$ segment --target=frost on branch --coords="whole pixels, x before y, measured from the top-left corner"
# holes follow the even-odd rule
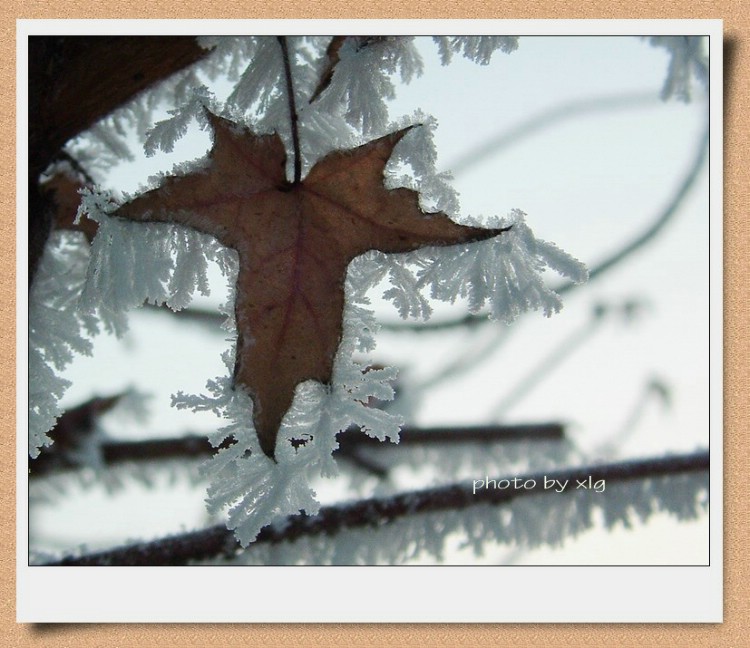
[[[147,156],[152,156],[159,150],[169,153],[173,150],[175,142],[186,134],[189,124],[195,118],[204,129],[208,126],[204,108],[210,106],[212,97],[205,86],[199,86],[192,91],[190,99],[178,108],[168,111],[170,117],[157,123],[145,134],[144,150]]]
[[[33,458],[37,457],[41,448],[52,443],[48,433],[62,412],[58,402],[71,383],[58,375],[71,361],[76,353],[90,355],[92,348],[89,338],[98,331],[97,317],[79,312],[78,303],[84,285],[89,255],[87,241],[79,234],[57,231],[51,235],[38,269],[29,298],[29,455]]]
[[[483,65],[489,65],[493,53],[498,50],[508,54],[518,49],[518,36],[512,36],[436,36],[432,38],[437,43],[441,59],[443,65],[448,65],[451,61],[454,53],[461,53],[464,57]]]
[[[674,97],[688,104],[692,97],[692,81],[693,75],[707,90],[709,78],[708,59],[704,51],[704,39],[700,36],[653,36],[648,39],[652,46],[666,49],[670,55],[670,61],[666,79],[661,94],[663,101]]]
[[[371,275],[367,268],[367,258],[361,257],[350,264],[346,285],[347,301],[344,316],[343,338],[334,362],[333,377],[330,387],[311,380],[298,385],[292,405],[282,421],[276,446],[275,461],[263,454],[254,428],[252,400],[242,389],[233,389],[229,372],[233,364],[233,354],[224,355],[229,375],[208,382],[212,397],[177,394],[172,401],[177,407],[213,411],[230,422],[209,439],[217,447],[227,439],[232,445],[220,448],[204,469],[211,482],[207,503],[211,512],[227,511],[229,528],[234,530],[243,547],[254,540],[261,528],[301,512],[313,515],[320,508],[311,485],[316,478],[334,476],[338,471],[331,454],[338,446],[336,435],[354,425],[373,437],[397,441],[402,420],[398,417],[365,405],[369,399],[391,400],[394,394],[390,383],[396,376],[396,369],[372,369],[354,357],[355,352],[366,352],[374,347],[374,335],[378,327],[373,315],[366,307]]]
[[[338,52],[339,60],[335,68],[330,85],[321,96],[319,102],[322,108],[327,110],[345,108],[344,116],[347,122],[366,135],[383,131],[388,122],[388,110],[386,101],[395,97],[395,89],[390,77],[396,73],[407,83],[422,72],[422,62],[411,37],[384,36],[380,37],[351,37],[346,39]]]
[[[367,528],[342,529],[334,535],[313,535],[278,543],[267,542],[254,545],[231,559],[216,559],[209,564],[260,565],[394,565],[416,560],[444,563],[447,556],[455,557],[457,548],[478,558],[505,546],[509,552],[543,546],[560,547],[572,539],[591,529],[604,527],[611,530],[620,526],[627,528],[646,523],[656,516],[668,515],[680,521],[695,520],[708,510],[708,471],[608,483],[606,498],[592,490],[568,490],[562,494],[523,497],[504,505],[477,505],[461,510],[415,514],[384,524]],[[504,559],[496,556],[495,563]]]
[[[196,290],[205,295],[209,293],[207,274],[209,260],[218,259],[223,272],[229,263],[224,257],[227,251],[212,238],[194,230],[167,223],[139,224],[109,216],[118,206],[105,194],[97,194],[85,189],[79,212],[98,222],[98,232],[91,246],[91,260],[81,301],[81,308],[96,312],[107,330],[121,336],[127,327],[124,311],[141,306],[145,303],[165,304],[174,310],[180,310],[189,304]]]
[[[376,37],[348,37],[338,51],[338,59],[330,84],[320,98],[319,102],[322,108],[328,111],[345,107],[344,119],[360,132],[369,135],[385,131],[388,121],[387,100],[395,97],[395,89],[391,78],[397,74],[405,84],[422,74],[423,64],[412,37],[396,36]],[[517,48],[517,37],[494,36],[478,37],[435,37],[443,64],[448,64],[454,52],[461,52],[464,56],[481,64],[488,64],[493,53],[496,49],[509,53]]]

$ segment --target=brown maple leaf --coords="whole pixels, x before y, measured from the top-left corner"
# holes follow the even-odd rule
[[[303,181],[291,184],[285,177],[286,151],[277,134],[260,136],[208,112],[215,137],[207,168],[184,176],[168,177],[161,186],[120,207],[113,215],[143,222],[155,221],[179,223],[216,237],[219,242],[238,251],[239,259],[235,311],[238,334],[234,384],[247,390],[254,402],[254,422],[262,450],[273,459],[280,422],[290,406],[296,385],[311,378],[329,385],[332,375],[333,361],[341,339],[346,269],[352,259],[366,251],[405,252],[432,245],[443,246],[490,238],[504,231],[460,226],[441,213],[427,214],[419,208],[417,192],[402,188],[387,190],[383,184],[383,171],[393,149],[408,129],[401,130],[352,150],[333,152],[317,163]]]

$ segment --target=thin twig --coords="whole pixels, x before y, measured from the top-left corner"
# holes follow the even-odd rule
[[[709,137],[709,132],[707,128],[701,138],[691,165],[666,206],[642,233],[590,269],[587,284],[578,284],[568,281],[552,288],[556,292],[561,295],[582,286],[587,286],[619,265],[633,254],[655,238],[676,215],[700,174],[707,157]],[[486,315],[470,314],[458,319],[441,322],[409,323],[382,323],[380,328],[395,331],[407,330],[417,332],[435,332],[463,327],[472,327],[493,322]]]
[[[433,428],[405,428],[401,430],[399,447],[418,444],[471,443],[477,442],[498,443],[525,440],[537,441],[548,440],[563,440],[565,427],[557,423]],[[190,434],[182,437],[134,441],[111,441],[101,444],[102,462],[107,466],[130,462],[153,461],[210,457],[216,450],[204,436]],[[362,467],[367,460],[356,456],[356,450],[361,447],[376,449],[395,447],[391,444],[385,444],[356,430],[351,430],[339,435],[339,451],[343,458],[350,458]],[[58,462],[46,460],[44,450],[38,459],[29,460],[30,478],[37,478],[65,468],[70,470],[71,464],[61,466]],[[226,442],[218,447],[226,447],[232,442]],[[373,463],[372,472],[378,472]]]
[[[445,166],[455,177],[489,157],[527,137],[567,119],[582,117],[588,113],[609,112],[656,105],[662,102],[652,91],[590,98],[568,102],[534,116],[496,135],[485,139],[484,143]]]
[[[294,175],[293,184],[298,185],[301,180],[301,163],[300,146],[298,128],[298,116],[296,108],[291,69],[291,64],[286,37],[284,36],[277,37],[282,49],[286,83],[288,101],[290,116],[294,155]]]
[[[589,339],[602,323],[603,317],[594,313],[585,324],[561,341],[543,358],[532,368],[528,372],[493,409],[489,415],[493,418],[502,418],[509,409],[517,404],[528,394],[546,377],[585,342]]]
[[[579,481],[603,480],[607,483],[666,477],[687,473],[704,472],[710,468],[709,452],[705,451],[691,454],[580,467],[510,478],[524,484],[534,481],[534,486],[522,489],[474,488],[473,484],[464,483],[403,493],[391,497],[368,499],[346,504],[322,507],[316,516],[297,515],[286,518],[283,523],[262,528],[254,544],[289,542],[305,537],[324,534],[332,536],[344,529],[375,527],[412,515],[449,511],[460,511],[479,504],[502,505],[528,495],[543,495],[554,491],[544,488],[545,479],[575,484]],[[142,566],[185,565],[191,562],[235,555],[241,551],[233,533],[221,524],[211,528],[77,557],[68,557],[47,566]]]
[[[691,166],[665,209],[659,215],[640,235],[589,270],[588,284],[616,266],[653,239],[673,218],[678,212],[679,208],[700,174],[708,155],[709,131],[708,126],[702,135]],[[579,285],[572,282],[566,282],[552,289],[559,294],[563,294],[575,288]]]

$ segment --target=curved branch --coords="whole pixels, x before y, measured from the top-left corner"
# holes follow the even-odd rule
[[[708,126],[702,135],[693,160],[691,166],[666,207],[651,224],[637,237],[589,270],[589,283],[619,264],[653,239],[674,217],[678,212],[690,190],[695,183],[702,169],[708,155],[709,133]],[[559,294],[564,294],[579,285],[572,282],[567,282],[553,289]]]
[[[485,143],[460,157],[453,163],[446,165],[453,175],[457,175],[504,148],[512,145],[523,139],[552,126],[558,122],[592,113],[626,110],[659,104],[663,102],[651,91],[590,98],[573,101],[554,107],[528,119],[487,140]]]
[[[552,288],[559,294],[564,294],[576,288],[586,286],[619,265],[651,241],[673,220],[699,176],[708,155],[709,131],[707,127],[699,141],[692,163],[664,209],[659,212],[657,216],[640,234],[590,269],[588,282],[584,284],[576,284],[572,282],[566,282]],[[486,315],[470,314],[459,319],[442,322],[410,323],[382,323],[380,328],[393,331],[434,332],[468,326],[472,327],[492,322]]]
[[[351,503],[322,507],[316,516],[290,516],[283,523],[264,527],[253,544],[291,542],[303,537],[319,535],[333,535],[344,529],[376,527],[401,518],[418,514],[462,510],[479,504],[502,505],[522,497],[554,492],[543,488],[545,478],[574,483],[578,480],[605,480],[611,483],[673,476],[679,474],[709,471],[710,463],[708,451],[690,454],[593,466],[585,466],[541,474],[534,474],[518,477],[519,482],[536,481],[535,487],[521,490],[505,489],[476,489],[470,484],[458,484],[398,494],[392,497],[367,499]],[[233,533],[221,524],[207,529],[169,537],[151,542],[137,544],[77,557],[67,557],[46,566],[142,566],[185,565],[192,561],[206,560],[219,557],[232,557],[241,551]]]

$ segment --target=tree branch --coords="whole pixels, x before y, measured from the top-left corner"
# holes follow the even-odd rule
[[[283,523],[264,527],[253,544],[291,542],[303,537],[322,535],[334,535],[342,530],[366,527],[379,527],[386,523],[412,515],[449,511],[460,511],[479,504],[502,505],[526,496],[548,494],[552,489],[544,489],[544,478],[574,483],[578,480],[604,480],[610,484],[707,471],[711,467],[708,451],[668,457],[630,461],[594,466],[586,466],[516,477],[520,483],[535,480],[535,487],[527,489],[476,489],[470,484],[458,484],[404,493],[385,498],[373,498],[350,503],[322,507],[316,516],[297,515],[286,518]],[[172,566],[219,557],[231,557],[241,551],[233,533],[221,524],[211,528],[77,557],[67,557],[46,566]]]
[[[525,440],[563,440],[565,427],[557,423],[519,425],[430,428],[405,428],[401,431],[399,447],[421,444],[492,442],[496,443]],[[207,458],[217,451],[203,435],[188,435],[183,437],[135,441],[112,441],[101,444],[102,460],[106,466],[130,462]],[[339,453],[363,467],[365,462],[371,472],[380,473],[380,469],[355,453],[360,448],[393,448],[392,444],[385,444],[357,430],[351,430],[339,435]],[[51,450],[57,446],[53,445],[44,449],[38,458],[29,460],[29,478],[43,477],[53,472],[71,468],[71,463],[61,463],[58,456]],[[227,447],[231,442],[226,442],[219,447]]]
[[[552,288],[559,294],[564,294],[576,288],[587,286],[616,267],[656,237],[675,216],[695,183],[706,160],[708,152],[709,132],[707,128],[700,139],[691,165],[666,206],[643,232],[590,269],[588,282],[584,284],[577,284],[568,281]],[[430,322],[418,323],[406,322],[382,323],[380,328],[395,331],[407,330],[417,332],[435,332],[463,327],[473,327],[491,322],[486,315],[470,314],[458,319],[441,322]]]
[[[485,142],[446,166],[455,177],[506,147],[510,146],[525,138],[554,125],[558,122],[592,113],[616,111],[655,105],[663,102],[652,92],[642,92],[589,98],[568,102],[554,107],[509,128],[503,132],[489,138]]]
[[[74,36],[30,36],[28,40],[29,78],[28,94],[29,98],[28,116],[29,156],[28,180],[29,194],[29,287],[32,281],[52,226],[51,213],[55,207],[38,187],[39,176],[57,156],[66,142],[87,129],[140,92],[207,56],[210,52],[201,48],[193,37],[169,36],[78,37]]]

